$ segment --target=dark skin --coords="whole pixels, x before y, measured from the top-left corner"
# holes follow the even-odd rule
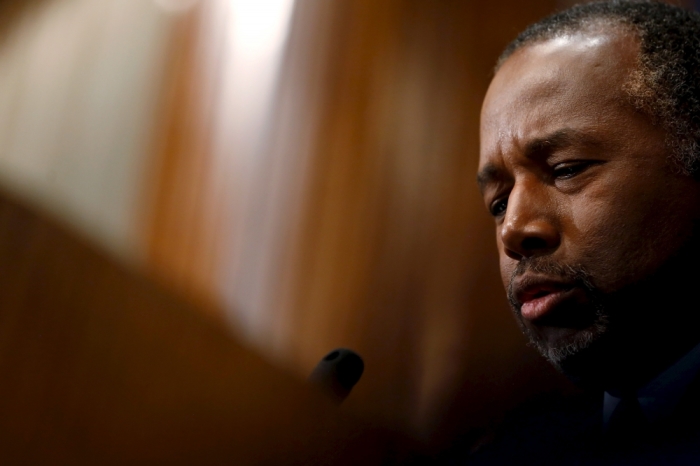
[[[528,45],[515,52],[496,73],[483,104],[481,123],[481,153],[478,179],[486,206],[494,217],[502,278],[520,327],[551,362],[579,383],[621,391],[640,387],[700,341],[694,322],[694,290],[698,286],[696,225],[700,215],[700,182],[682,174],[671,161],[664,130],[648,116],[633,108],[623,89],[637,66],[639,43],[634,34],[619,27],[600,26],[578,33]]]

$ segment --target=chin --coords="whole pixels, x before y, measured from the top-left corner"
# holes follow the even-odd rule
[[[597,386],[603,383],[605,370],[601,370],[605,365],[605,361],[601,359],[601,353],[605,354],[604,343],[607,327],[601,322],[582,330],[569,331],[563,330],[564,335],[554,340],[543,338],[539,333],[522,325],[523,329],[531,344],[539,353],[561,373],[578,385],[583,386]]]

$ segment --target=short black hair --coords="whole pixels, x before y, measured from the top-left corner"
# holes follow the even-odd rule
[[[660,124],[667,132],[667,144],[683,172],[700,178],[700,14],[675,6],[655,1],[615,0],[581,4],[548,17],[530,26],[506,47],[498,61],[496,70],[517,50],[523,46],[582,31],[601,24],[628,28],[640,40],[640,52],[638,68],[624,87],[633,105],[650,116],[654,122]]]

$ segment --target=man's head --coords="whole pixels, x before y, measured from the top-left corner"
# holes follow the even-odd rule
[[[653,375],[700,339],[700,333],[691,326],[697,305],[683,303],[693,297],[700,255],[696,225],[700,217],[700,182],[695,179],[700,167],[700,60],[695,43],[700,37],[700,17],[663,4],[616,2],[584,5],[551,17],[527,29],[504,52],[486,97],[482,112],[479,180],[487,207],[495,218],[502,277],[518,322],[537,348],[564,372],[579,380],[609,386],[635,385]]]

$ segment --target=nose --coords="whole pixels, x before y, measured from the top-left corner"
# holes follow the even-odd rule
[[[528,185],[521,185],[513,188],[509,196],[504,220],[501,226],[501,240],[503,244],[504,253],[509,257],[516,260],[541,255],[549,254],[560,246],[561,238],[558,219],[556,217],[556,208],[546,192],[533,188],[528,189]]]

